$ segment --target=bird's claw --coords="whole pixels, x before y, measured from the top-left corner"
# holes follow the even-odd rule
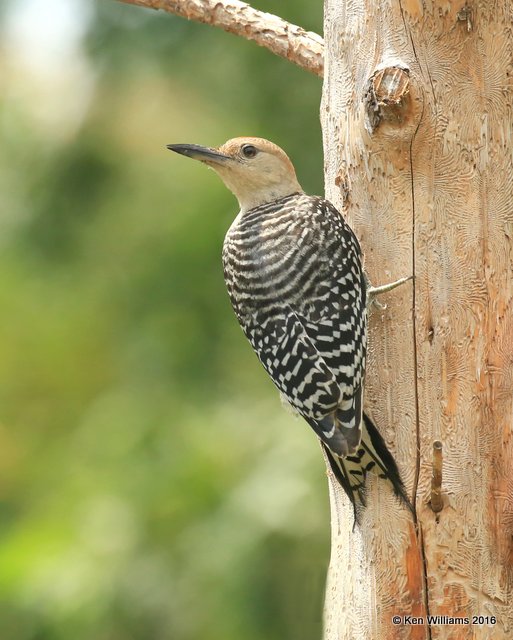
[[[370,304],[375,307],[380,311],[385,311],[387,308],[387,304],[385,303],[380,302],[376,297],[374,297],[370,300]]]
[[[367,306],[376,306],[378,309],[383,310],[387,308],[386,304],[381,303],[377,300],[377,296],[390,291],[403,284],[413,279],[413,275],[402,278],[396,281],[375,287],[371,285],[371,284],[367,277]]]

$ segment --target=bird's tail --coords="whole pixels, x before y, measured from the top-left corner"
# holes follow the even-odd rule
[[[396,496],[402,500],[412,512],[413,508],[407,494],[395,461],[378,430],[368,416],[364,412],[362,426],[362,435],[360,445],[356,453],[342,458],[334,454],[325,444],[321,442],[333,473],[353,504],[355,511],[355,519],[358,523],[358,507],[366,507],[366,494],[365,483],[367,473],[374,473],[380,478],[389,482]]]

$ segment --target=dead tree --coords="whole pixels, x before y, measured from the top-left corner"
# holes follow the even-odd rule
[[[414,282],[387,295],[386,308],[371,315],[366,404],[398,462],[417,511],[414,518],[371,478],[368,504],[360,527],[353,528],[352,510],[331,476],[332,546],[325,610],[325,640],[510,639],[513,635],[513,6],[506,0],[425,0],[325,0],[324,86],[321,109],[325,154],[326,196],[346,214],[361,241],[371,282],[379,284],[413,273]],[[160,8],[246,36],[316,73],[322,74],[322,39],[276,17],[259,12],[236,0],[123,0],[135,4]]]

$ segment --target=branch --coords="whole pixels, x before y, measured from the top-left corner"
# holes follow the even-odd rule
[[[322,37],[312,32],[308,32],[298,26],[289,23],[275,15],[259,11],[247,4],[238,0],[118,0],[126,3],[165,11],[192,20],[219,27],[226,31],[253,41],[274,53],[319,76],[323,76],[323,55],[324,43]]]

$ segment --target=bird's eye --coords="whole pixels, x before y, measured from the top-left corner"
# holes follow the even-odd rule
[[[256,156],[257,152],[257,148],[254,146],[250,144],[246,144],[242,146],[241,150],[244,157],[249,158],[253,158]]]

